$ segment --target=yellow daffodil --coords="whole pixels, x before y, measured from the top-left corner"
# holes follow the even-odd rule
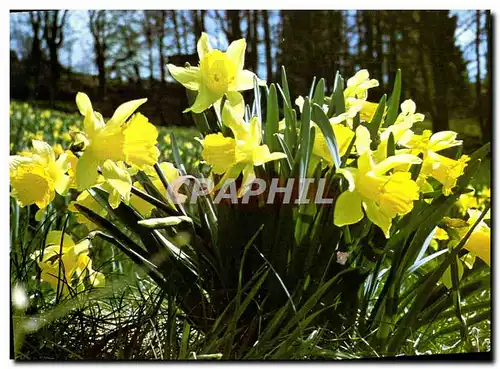
[[[463,155],[457,160],[451,159],[433,152],[430,152],[424,160],[422,166],[419,177],[419,179],[424,179],[431,176],[443,185],[442,190],[443,193],[446,197],[452,193],[452,188],[455,187],[458,179],[464,172],[467,163],[470,159],[467,155]]]
[[[56,192],[60,194],[65,194],[69,187],[70,183],[70,177],[66,174],[68,167],[67,158],[65,154],[60,155],[57,161],[54,151],[51,146],[42,141],[32,140],[33,150],[23,155],[11,156],[9,166],[10,178],[12,189],[11,195],[17,199],[21,206],[35,204],[41,209],[46,207],[53,199]]]
[[[369,149],[370,137],[368,130],[363,126],[359,126],[356,130],[356,144],[359,155],[357,168],[343,168],[338,171],[349,181],[349,189],[341,194],[337,200],[334,211],[334,222],[338,227],[359,222],[364,217],[363,208],[372,222],[382,229],[386,237],[388,237],[393,218],[398,215],[405,215],[413,209],[413,201],[419,199],[419,187],[411,178],[410,172],[396,172],[392,174],[387,174],[388,171],[402,164],[419,164],[422,160],[412,154],[402,154],[389,157],[376,165],[373,160],[372,154]]]
[[[203,146],[202,156],[206,163],[212,165],[212,171],[216,174],[224,174],[216,188],[217,189],[229,181],[233,181],[243,172],[243,179],[241,187],[238,193],[239,197],[243,196],[251,182],[256,178],[254,170],[254,166],[258,166],[270,161],[281,159],[286,157],[285,153],[278,152],[270,153],[269,149],[267,145],[261,145],[262,135],[261,122],[254,116],[248,124],[240,117],[236,114],[230,106],[224,104],[223,116],[224,124],[231,128],[234,138],[224,136],[220,133],[207,135],[202,142]]]
[[[226,94],[229,101],[233,107],[238,106],[238,113],[242,113],[244,105],[242,96],[238,91],[248,90],[253,88],[255,74],[247,70],[243,69],[246,44],[245,39],[240,39],[231,43],[225,53],[211,47],[208,35],[203,32],[197,44],[197,50],[200,61],[198,67],[190,66],[186,68],[176,66],[172,64],[167,65],[169,71],[175,80],[176,80],[189,90],[199,91],[195,101],[191,107],[187,108],[184,112],[192,111],[195,113],[201,113],[207,109],[219,100]]]
[[[379,82],[375,79],[369,79],[369,72],[365,69],[359,71],[352,77],[347,80],[347,86],[344,92],[344,96],[346,104],[346,110],[354,109],[357,113],[359,111],[361,120],[369,122],[373,116],[379,104],[366,101],[368,93],[368,89],[379,86]]]
[[[91,283],[95,287],[103,287],[105,278],[102,273],[94,271],[92,267],[92,260],[88,257],[90,242],[87,238],[76,244],[71,237],[71,236],[60,231],[51,231],[47,236],[45,243],[45,248],[40,261],[40,252],[36,252],[33,256],[37,259],[37,262],[42,272],[40,277],[43,281],[47,282],[55,289],[59,288],[66,296],[69,292],[69,286],[76,287],[76,291],[80,291],[84,288],[83,281],[88,274]]]
[[[390,135],[392,134],[394,138],[394,142],[400,144],[402,139],[407,141],[407,137],[413,133],[410,129],[413,127],[414,123],[419,122],[424,120],[424,115],[416,112],[416,104],[410,99],[403,102],[400,106],[401,112],[396,119],[395,123],[381,132],[380,137],[380,142],[375,153],[375,157],[376,161],[382,161],[387,155],[387,148]]]
[[[484,221],[481,221],[477,227],[474,230],[465,244],[464,248],[471,252],[473,255],[478,257],[483,260],[486,264],[490,266],[491,233],[490,228]],[[473,212],[469,211],[470,217],[468,223],[472,226],[479,216],[479,212]]]
[[[147,118],[139,113],[133,115],[131,119],[127,120],[139,106],[146,102],[146,99],[133,100],[120,105],[106,125],[100,113],[93,111],[90,100],[86,94],[78,93],[76,99],[77,104],[81,114],[85,116],[84,122],[85,144],[84,152],[78,161],[76,174],[78,189],[82,190],[91,187],[97,182],[97,168],[108,160],[115,162],[122,161],[140,168],[153,165],[158,160],[159,152],[156,146],[158,133],[155,127],[149,122]]]
[[[470,269],[473,265],[475,257],[478,257],[483,260],[486,264],[490,265],[491,233],[490,228],[483,219],[474,229],[470,236],[463,247],[471,253],[472,258],[468,258],[466,263]],[[445,224],[456,232],[460,238],[455,241],[456,244],[462,239],[463,239],[470,229],[476,222],[481,214],[481,211],[476,209],[469,209],[467,212],[469,216],[468,220],[465,222],[460,219],[446,218],[444,220]],[[488,219],[488,214],[484,217]]]

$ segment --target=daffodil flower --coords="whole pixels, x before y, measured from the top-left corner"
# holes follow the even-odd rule
[[[256,177],[255,175],[254,166],[258,166],[270,161],[281,159],[286,157],[285,153],[278,152],[270,153],[269,149],[267,145],[261,145],[262,135],[261,122],[254,116],[247,124],[242,118],[238,116],[230,106],[224,105],[222,117],[223,121],[233,132],[234,138],[224,136],[220,133],[207,135],[202,142],[203,146],[202,156],[206,163],[212,165],[212,172],[216,174],[224,174],[224,175],[215,189],[219,188],[230,181],[234,181],[243,172],[243,179],[241,187],[238,193],[239,198],[243,195]]]
[[[208,35],[203,32],[197,44],[197,50],[200,61],[198,67],[190,66],[186,68],[176,66],[172,64],[167,65],[169,71],[175,80],[176,80],[189,90],[199,91],[195,101],[191,107],[187,108],[184,112],[191,111],[195,113],[201,113],[207,109],[223,97],[224,93],[233,107],[240,107],[236,110],[242,113],[244,105],[242,105],[243,99],[239,91],[253,89],[255,74],[247,70],[243,69],[246,44],[245,39],[236,40],[230,44],[226,52],[215,49],[211,47]],[[265,83],[263,80],[258,83]]]
[[[84,115],[84,152],[78,161],[76,172],[77,185],[79,190],[87,189],[96,183],[98,173],[97,168],[108,160],[115,162],[122,161],[140,168],[153,165],[158,160],[159,152],[156,146],[158,133],[155,127],[149,122],[147,118],[139,113],[133,115],[131,119],[127,121],[137,108],[148,99],[140,99],[127,102],[118,107],[106,125],[100,113],[93,111],[90,100],[86,94],[78,93],[76,99],[77,104],[81,114]]]
[[[357,150],[360,155],[357,161],[358,168],[344,168],[337,171],[347,179],[350,187],[340,195],[335,205],[334,214],[334,223],[339,227],[359,222],[364,217],[363,208],[368,218],[382,230],[388,239],[392,219],[398,215],[405,215],[413,209],[413,201],[419,199],[419,187],[411,178],[411,174],[407,172],[396,172],[390,175],[386,172],[402,164],[420,164],[422,159],[410,154],[403,154],[391,156],[377,164],[373,162],[372,154],[369,149],[370,137],[368,130],[363,126],[359,126],[356,130],[356,142]]]
[[[375,153],[375,159],[378,161],[383,160],[387,155],[387,148],[390,135],[392,134],[394,138],[394,142],[400,144],[407,141],[409,136],[413,135],[411,129],[416,122],[424,121],[425,115],[416,112],[416,104],[410,99],[406,99],[400,106],[401,112],[396,119],[395,123],[381,132],[380,137],[380,142]]]
[[[103,287],[105,278],[103,274],[92,269],[92,261],[89,256],[89,250],[90,242],[87,238],[76,244],[71,237],[71,236],[60,231],[52,231],[48,233],[45,243],[45,247],[41,260],[39,251],[33,254],[41,270],[41,279],[49,284],[55,289],[60,288],[66,296],[69,292],[69,286],[74,287],[73,280],[76,280],[76,290],[81,291],[84,287],[83,282],[86,276],[90,277],[91,284],[95,287]]]
[[[456,139],[458,133],[451,131],[443,131],[432,134],[430,130],[425,130],[421,135],[415,134],[408,129],[399,142],[402,145],[408,148],[407,152],[417,155],[422,153],[424,160],[419,176],[418,183],[427,185],[426,179],[430,175],[443,185],[443,194],[447,195],[451,194],[451,190],[456,184],[457,179],[461,176],[469,160],[468,156],[464,155],[458,160],[451,159],[436,153],[445,149],[461,145],[462,141]]]
[[[344,91],[344,96],[346,103],[346,110],[354,109],[360,112],[360,119],[369,122],[373,116],[379,104],[367,101],[368,89],[379,86],[378,80],[369,78],[369,72],[365,69],[359,71],[352,77],[347,80],[347,86]]]
[[[67,157],[64,153],[56,160],[55,153],[51,146],[43,141],[32,140],[33,150],[22,155],[10,156],[9,170],[12,189],[11,195],[17,199],[21,206],[25,206],[35,204],[41,209],[45,208],[55,197],[55,192],[64,195],[68,190],[70,183],[70,177],[66,174],[68,167]]]
[[[463,155],[457,160],[446,157],[433,152],[430,152],[424,160],[419,176],[419,180],[424,181],[428,176],[432,177],[442,184],[442,191],[445,196],[452,194],[452,188],[455,187],[458,179],[464,172],[470,157],[466,155]]]
[[[483,260],[486,264],[491,265],[490,261],[491,237],[491,232],[490,228],[483,219],[474,229],[464,245],[464,248],[470,252],[472,257],[466,259],[465,261],[467,266],[471,268],[474,262],[475,257],[478,257]],[[476,209],[469,209],[467,212],[469,216],[468,220],[464,221],[460,219],[444,218],[444,222],[447,226],[455,231],[459,238],[454,242],[457,244],[462,240],[481,215],[481,211]],[[484,219],[489,219],[489,215],[487,213]]]

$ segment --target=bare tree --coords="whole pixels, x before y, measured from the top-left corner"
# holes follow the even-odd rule
[[[269,19],[269,15],[267,10],[262,10],[262,19],[264,34],[265,52],[266,60],[266,64],[267,80],[272,80],[273,76],[273,65],[271,45],[271,35]]]
[[[89,27],[94,40],[94,46],[95,62],[98,72],[99,96],[102,100],[105,97],[106,93],[107,76],[106,75],[106,62],[108,54],[108,37],[109,33],[108,29],[109,25],[107,18],[107,14],[105,10],[93,10],[89,12]]]
[[[33,37],[31,45],[31,50],[29,56],[29,63],[27,64],[28,70],[28,74],[31,78],[30,99],[34,98],[37,93],[40,74],[42,61],[42,50],[41,45],[43,34],[43,20],[41,11],[30,11],[29,16],[30,24],[32,29]]]
[[[49,49],[50,71],[50,77],[51,81],[50,90],[50,103],[53,108],[55,105],[55,97],[57,90],[60,74],[61,64],[60,66],[58,52],[63,43],[64,37],[64,28],[67,18],[68,12],[67,10],[63,11],[56,10],[54,11],[46,11],[44,15],[44,31],[43,35]]]

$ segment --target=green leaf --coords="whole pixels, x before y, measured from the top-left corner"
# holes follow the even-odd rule
[[[321,106],[322,107],[325,102],[325,79],[323,78],[322,77],[316,86],[314,93],[314,95],[312,99],[313,103],[315,103]]]
[[[345,112],[345,102],[343,93],[344,89],[344,81],[341,76],[339,71],[337,71],[335,77],[334,88],[331,96],[327,115],[329,118],[333,116],[337,116]]]
[[[278,151],[278,143],[273,135],[278,132],[279,118],[279,110],[277,94],[276,88],[274,84],[271,84],[269,90],[267,98],[267,106],[266,123],[264,126],[264,141],[268,146],[271,152],[275,152]]]
[[[387,96],[385,93],[380,100],[377,108],[369,124],[367,124],[367,127],[370,133],[370,135],[372,142],[376,144],[380,127],[385,110]],[[371,148],[374,149],[376,148]]]
[[[341,160],[336,139],[331,125],[327,117],[320,106],[314,103],[312,109],[314,115],[315,113],[317,118],[316,123],[320,128],[326,140],[328,147],[333,159],[334,164],[337,169],[341,167]]]
[[[400,100],[401,90],[402,81],[401,83],[401,71],[402,70],[398,69],[395,80],[392,94],[389,100],[389,106],[384,124],[384,127],[388,127],[395,123],[398,114]]]
[[[291,108],[292,108],[292,104],[290,94],[285,68],[283,65],[281,69],[282,73],[282,85],[284,98],[288,107]]]

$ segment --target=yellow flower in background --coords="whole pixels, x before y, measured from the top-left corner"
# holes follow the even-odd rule
[[[248,90],[253,88],[255,74],[247,70],[243,69],[246,44],[245,39],[240,39],[231,43],[225,53],[216,49],[212,49],[208,35],[203,32],[197,44],[197,50],[200,61],[198,68],[191,66],[184,68],[169,64],[167,66],[172,76],[176,80],[189,90],[199,91],[195,101],[191,107],[187,108],[184,112],[191,111],[195,113],[201,113],[207,109],[219,100],[226,94],[228,100],[233,107],[237,108],[238,113],[242,113],[244,105],[243,99],[241,95],[238,91]]]
[[[413,201],[419,199],[419,186],[412,180],[410,172],[396,172],[388,175],[387,172],[402,164],[420,164],[422,159],[410,154],[403,154],[391,156],[377,164],[373,160],[370,148],[370,136],[366,127],[360,125],[356,130],[356,142],[357,150],[360,155],[358,159],[358,168],[347,167],[337,171],[349,181],[349,189],[341,194],[336,201],[334,212],[334,223],[339,227],[359,222],[364,217],[363,208],[370,220],[380,228],[388,239],[392,220],[395,216],[408,214],[413,209]]]
[[[78,93],[76,99],[77,104],[81,114],[85,116],[84,123],[84,132],[87,143],[83,154],[78,161],[76,176],[79,191],[88,188],[96,184],[98,167],[108,160],[115,162],[122,161],[140,168],[153,165],[158,160],[159,152],[156,146],[158,133],[155,127],[150,123],[146,117],[138,113],[134,115],[127,121],[137,108],[144,103],[146,99],[135,100],[125,103],[118,107],[106,125],[101,115],[93,110],[90,100],[86,94]]]
[[[61,231],[52,231],[48,233],[45,243],[45,248],[42,256],[39,251],[33,254],[41,270],[41,279],[50,284],[56,291],[59,283],[59,288],[66,296],[69,292],[69,287],[75,287],[78,292],[84,289],[83,281],[87,275],[90,279],[90,283],[95,287],[100,287],[104,286],[105,278],[103,274],[92,269],[92,261],[89,256],[89,250],[90,242],[87,238],[76,244],[69,234],[65,234]]]
[[[65,154],[60,155],[57,161],[54,151],[51,146],[42,141],[33,140],[33,150],[23,155],[10,156],[9,171],[12,190],[11,195],[17,199],[21,206],[25,206],[35,204],[42,209],[46,207],[54,198],[56,192],[63,195],[69,190],[70,178],[66,173],[68,169],[67,158]]]
[[[235,138],[225,137],[220,133],[207,135],[202,142],[203,146],[202,156],[206,163],[212,165],[212,171],[216,174],[225,174],[215,188],[216,190],[229,181],[234,180],[243,172],[243,179],[241,187],[238,193],[239,197],[243,196],[251,182],[256,178],[255,174],[254,167],[272,161],[287,157],[284,153],[278,152],[270,153],[269,149],[267,145],[261,145],[262,137],[262,132],[261,125],[258,119],[254,116],[247,124],[242,118],[238,116],[230,106],[224,105],[222,117],[224,124],[231,128]]]
[[[56,144],[52,146],[55,154],[57,155],[61,155],[64,151],[64,150],[61,144]]]

